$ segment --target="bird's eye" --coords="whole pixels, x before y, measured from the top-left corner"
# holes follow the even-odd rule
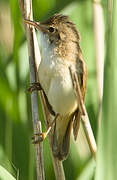
[[[53,27],[49,27],[49,32],[54,32],[54,28]]]

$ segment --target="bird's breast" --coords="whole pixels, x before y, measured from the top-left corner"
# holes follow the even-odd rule
[[[76,98],[74,94],[72,82],[69,70],[69,65],[67,61],[66,62],[61,59],[55,57],[51,55],[51,56],[45,58],[47,59],[42,59],[42,60],[39,67],[39,79],[42,86],[46,94],[49,101],[49,102],[53,108],[54,111],[59,114],[64,115],[74,112],[77,107],[77,105]]]

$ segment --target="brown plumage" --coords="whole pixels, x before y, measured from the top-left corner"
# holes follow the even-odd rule
[[[55,35],[57,40],[55,43],[56,43],[55,49],[55,53],[61,57],[63,57],[62,58],[64,62],[67,58],[67,61],[73,61],[73,63],[75,63],[77,75],[78,75],[78,81],[79,79],[82,95],[84,101],[86,90],[87,70],[86,64],[85,64],[82,56],[82,52],[80,46],[80,37],[79,32],[78,32],[74,23],[70,21],[68,16],[59,15],[55,15],[51,17],[46,21],[41,24],[48,25],[51,27],[56,27],[57,30],[56,31]],[[60,136],[57,140],[56,135],[56,128],[57,122],[54,128],[53,143],[52,148],[54,156],[58,157],[61,160],[65,159],[67,155],[69,150],[70,138],[72,128],[73,126],[73,132],[75,141],[77,138],[78,132],[80,124],[80,121],[81,115],[78,108],[70,115],[67,116],[69,117],[63,117],[63,121],[66,121],[67,127],[64,133],[59,135]],[[60,38],[60,42],[57,38],[58,37]],[[58,123],[59,121],[59,117],[57,121]],[[62,118],[61,115],[60,118]],[[64,122],[63,125],[64,127]],[[72,56],[71,54],[72,52]]]
[[[74,23],[70,20],[68,16],[60,15],[55,15],[51,17],[47,20],[43,22],[36,23],[30,21],[29,25],[30,24],[34,25],[40,32],[40,40],[42,47],[42,60],[39,67],[39,80],[44,91],[46,101],[49,109],[52,114],[60,114],[56,121],[54,128],[52,147],[53,155],[57,157],[60,160],[64,160],[67,156],[69,151],[70,139],[72,128],[75,140],[76,140],[78,133],[80,122],[81,115],[80,114],[79,109],[76,98],[74,93],[73,86],[69,70],[69,66],[72,66],[75,71],[76,71],[80,85],[82,94],[84,101],[86,90],[87,70],[86,65],[83,59],[82,52],[80,46],[80,36],[78,31]]]

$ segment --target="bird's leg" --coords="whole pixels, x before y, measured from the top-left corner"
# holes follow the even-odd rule
[[[58,119],[59,114],[56,114],[54,119],[50,124],[48,128],[45,132],[39,133],[35,133],[33,137],[32,138],[32,142],[33,144],[37,144],[43,141],[47,136],[52,128],[53,124],[57,123],[56,122],[57,117]],[[37,135],[38,137],[37,141],[36,139],[35,141]]]
[[[38,82],[33,82],[35,83],[31,83],[29,89],[28,87],[26,91],[31,93],[36,90],[38,91],[42,90],[41,84]]]

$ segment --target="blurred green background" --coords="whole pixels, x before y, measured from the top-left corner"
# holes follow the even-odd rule
[[[25,92],[26,89],[29,85],[29,73],[28,52],[26,39],[23,26],[21,14],[17,0],[1,0],[0,3],[0,166],[3,167],[15,177],[17,177],[21,180],[31,180],[36,179],[35,157],[33,145],[31,143],[31,137],[33,134],[32,121],[31,108],[30,95]],[[43,20],[55,13],[61,13],[69,15],[72,21],[76,24],[81,36],[81,46],[84,58],[88,69],[87,92],[85,102],[95,137],[96,139],[97,132],[98,106],[99,108],[96,71],[95,48],[94,42],[93,21],[93,4],[91,0],[57,0],[33,0],[33,12],[35,20]],[[72,141],[71,143],[70,154],[67,160],[63,162],[64,167],[67,180],[89,180],[93,179],[94,175],[95,164],[91,158],[91,154],[82,127],[76,142]],[[50,154],[48,142],[46,139],[44,142],[44,154],[45,174],[47,180],[54,180],[55,178],[52,164]],[[41,122],[42,120],[43,130],[45,130],[43,117],[41,109],[39,109]],[[2,172],[1,167],[0,170]]]

